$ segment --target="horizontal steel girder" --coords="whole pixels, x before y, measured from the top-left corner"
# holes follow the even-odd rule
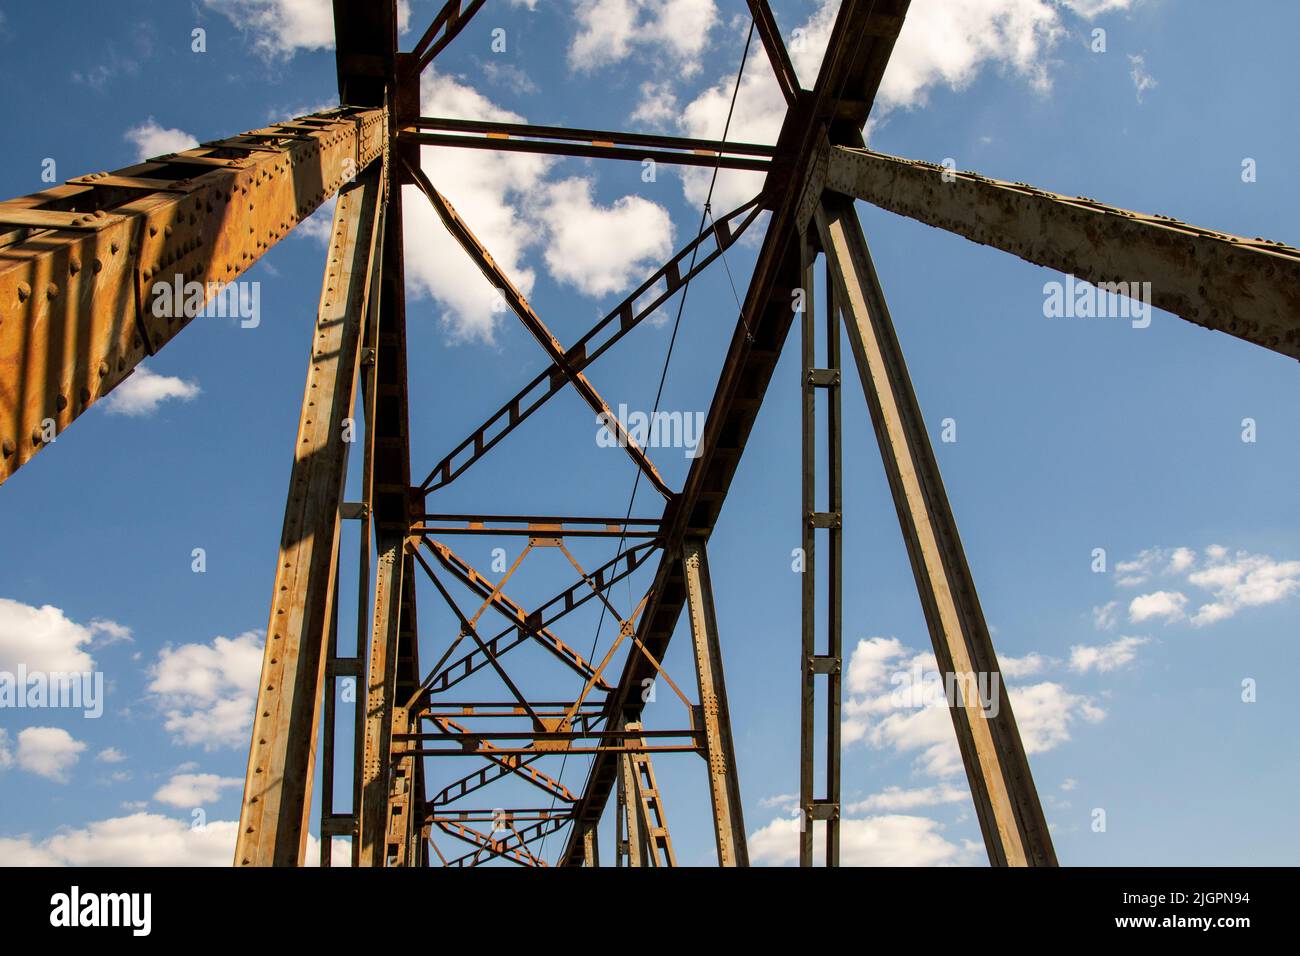
[[[1252,240],[1200,228],[1164,216],[1146,215],[1113,207],[1082,197],[1067,197],[1022,184],[1006,182],[862,149],[834,146],[829,149],[826,171],[827,188],[1093,283],[1115,283],[1122,294],[1142,291],[1141,283],[1149,282],[1150,304],[1209,329],[1220,331],[1300,360],[1300,250],[1264,239]]]
[[[291,230],[382,153],[386,126],[385,111],[377,109],[317,114],[145,162],[113,173],[92,174],[29,196],[0,203],[0,484],[193,320],[201,303],[229,309],[235,288],[218,295],[215,288],[237,279]],[[203,297],[155,316],[156,289],[165,283],[190,300],[189,282]]]

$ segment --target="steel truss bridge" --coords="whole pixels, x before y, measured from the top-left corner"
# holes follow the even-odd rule
[[[676,860],[652,760],[684,752],[703,757],[719,865],[747,865],[748,854],[707,548],[782,348],[797,325],[802,357],[803,548],[801,666],[800,862],[839,863],[841,640],[841,333],[849,345],[873,424],[939,666],[944,675],[1000,675],[997,657],[854,201],[861,200],[1094,283],[1149,278],[1155,306],[1209,329],[1300,359],[1300,252],[1278,243],[1237,237],[1099,203],[867,150],[862,133],[910,0],[843,0],[814,88],[803,89],[766,0],[747,0],[756,33],[789,108],[775,146],[421,116],[419,78],[485,5],[485,0],[449,0],[410,52],[398,50],[396,0],[334,0],[340,107],[0,203],[0,482],[8,478],[188,325],[187,315],[156,316],[146,305],[155,276],[220,285],[235,280],[324,202],[337,195],[279,551],[235,857],[236,866],[303,864],[320,746],[322,864],[336,838],[348,838],[357,866],[597,865],[597,824],[614,799],[618,865],[667,866]],[[611,411],[584,371],[728,249],[762,212],[771,214],[709,409],[700,448],[682,487],[672,487],[612,415],[620,445],[664,505],[656,518],[552,515],[439,514],[436,496],[568,387],[597,414]],[[713,222],[572,345],[563,345],[420,166],[421,149],[481,149],[761,172],[759,195]],[[416,187],[544,353],[544,368],[428,471],[412,466],[409,437],[402,189]],[[1055,865],[1055,853],[1009,700],[991,717],[972,693],[949,706],[989,859],[995,865]],[[553,547],[574,565],[575,583],[546,603],[525,608],[506,593],[526,553]],[[528,644],[581,680],[575,699],[534,700],[512,678],[510,651]],[[460,625],[432,668],[420,665],[415,582],[427,576]],[[357,654],[339,653],[340,526],[359,524]],[[552,627],[592,600],[607,608],[618,630],[603,660],[587,660]],[[467,535],[511,536],[529,543],[505,577],[492,580],[445,543]],[[663,677],[687,705],[687,725],[662,731],[644,726],[641,688]],[[348,451],[341,427],[359,405],[364,419],[360,500],[343,500]],[[688,621],[696,683],[683,688],[661,668],[683,613]],[[337,735],[353,734],[351,810],[336,811]],[[600,567],[583,567],[567,545],[588,537],[618,540],[619,554]],[[495,675],[502,693],[489,701],[450,701],[446,693],[473,674]],[[616,608],[610,588],[645,565],[653,581],[635,607]],[[497,807],[491,789],[505,779],[530,785],[545,806]],[[338,683],[351,677],[363,687],[351,728],[335,715]],[[551,768],[567,756],[590,758],[585,782],[570,791]],[[476,760],[476,770],[457,779],[439,775],[444,755]],[[817,268],[826,269],[824,303],[811,302]],[[536,847],[554,833],[561,852],[545,860]],[[478,608],[461,607],[448,583],[472,593]],[[824,621],[813,613],[819,587],[827,597]]]

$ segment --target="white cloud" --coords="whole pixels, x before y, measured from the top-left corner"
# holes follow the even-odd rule
[[[333,230],[333,224],[337,203],[337,194],[328,199],[294,229],[292,235],[314,240],[327,247]]]
[[[1024,79],[1041,92],[1050,89],[1050,53],[1069,30],[1061,18],[1061,7],[1086,18],[1107,10],[1125,9],[1138,0],[1061,0],[1060,6],[1050,0],[914,0],[882,81],[871,123],[877,126],[892,110],[924,106],[933,88],[966,89],[985,67],[992,64]],[[787,108],[761,45],[754,43],[738,94],[729,140],[774,143]],[[840,4],[839,0],[821,0],[810,16],[798,26],[800,40],[788,40],[790,55],[804,88],[814,86]],[[717,139],[722,134],[735,80],[733,68],[683,109],[680,126],[688,136]],[[762,174],[726,171],[719,175],[715,198],[725,209],[738,205],[759,191]],[[701,205],[709,184],[710,170],[684,170],[685,191],[690,202]]]
[[[70,778],[70,771],[86,748],[86,743],[74,739],[65,729],[50,727],[28,727],[18,733],[17,763],[20,768],[58,783],[67,783]]]
[[[6,770],[13,766],[14,759],[11,747],[10,748],[8,733],[6,729],[0,727],[0,770]]]
[[[109,747],[100,751],[95,758],[96,762],[111,764],[116,764],[125,762],[127,758],[121,751],[114,747]]]
[[[157,696],[165,717],[165,726],[179,744],[201,745],[208,750],[225,747],[237,748],[247,745],[263,657],[263,635],[248,631],[233,639],[218,636],[209,644],[191,644],[164,648],[150,671],[149,692]]]
[[[193,135],[179,129],[162,127],[151,115],[147,121],[126,131],[124,138],[135,145],[137,152],[137,158],[141,161],[194,148],[200,144]]]
[[[1092,609],[1094,626],[1099,630],[1113,630],[1118,624],[1118,601],[1111,601],[1103,605]]]
[[[137,812],[130,815],[93,822],[79,828],[65,828],[38,842],[29,837],[0,838],[0,860],[11,866],[179,867],[184,866],[229,867],[232,863],[238,826],[237,821],[210,821],[200,828],[187,821],[153,813]],[[332,861],[334,866],[349,866],[350,859],[346,841],[335,840],[333,844]],[[317,866],[319,859],[319,841],[309,834],[306,856],[306,865]]]
[[[1129,616],[1131,622],[1138,623],[1154,619],[1163,620],[1167,623],[1179,620],[1184,617],[1184,609],[1187,603],[1187,597],[1180,592],[1158,591],[1138,596],[1130,601]]]
[[[527,263],[529,253],[540,247],[551,274],[587,295],[598,296],[626,289],[671,253],[672,223],[665,209],[638,196],[623,196],[607,206],[594,202],[594,183],[587,178],[547,179],[557,160],[532,154],[439,148],[423,150],[422,168],[490,253],[499,267],[525,297],[531,295],[537,275]],[[430,296],[442,307],[441,318],[451,340],[494,342],[496,323],[505,317],[499,295],[446,230],[425,198],[413,187],[408,187],[404,207],[408,283],[415,296]],[[519,123],[525,118],[498,106],[476,90],[451,77],[429,72],[422,80],[422,106],[427,115]]]
[[[199,385],[175,377],[158,375],[141,363],[128,378],[115,388],[105,401],[105,408],[110,414],[140,417],[151,415],[157,411],[162,402],[172,399],[190,401],[200,393]]]
[[[888,676],[898,669],[896,661],[907,652],[900,641],[896,638],[872,637],[858,642],[850,657],[848,672],[848,689],[855,694],[865,694],[877,692],[886,685]]]
[[[39,608],[0,597],[0,671],[17,672],[19,665],[25,666],[28,671],[59,672],[86,672],[94,669],[94,660],[87,652],[97,633],[109,632],[120,627],[112,622],[99,620],[84,626],[69,620],[61,609],[47,604]]]
[[[1144,57],[1140,55],[1130,55],[1128,59],[1131,67],[1130,76],[1134,84],[1137,101],[1141,104],[1145,91],[1158,86],[1158,81],[1147,71]]]
[[[1207,549],[1209,562],[1204,568],[1189,575],[1188,582],[1213,594],[1215,600],[1201,605],[1192,619],[1192,624],[1199,627],[1229,618],[1245,607],[1254,607],[1280,602],[1300,591],[1300,561],[1276,561],[1267,555],[1255,555],[1240,550],[1230,558],[1225,548]]]
[[[871,795],[863,800],[847,804],[844,809],[846,813],[869,813],[879,811],[891,811],[906,810],[964,801],[969,798],[969,790],[947,784],[914,789],[905,789],[895,786],[886,788],[883,792]]]
[[[532,154],[438,148],[422,150],[422,167],[432,183],[447,198],[524,297],[531,293],[535,279],[534,270],[524,267],[526,249],[536,241],[535,229],[516,208],[531,199],[554,159]],[[426,198],[413,187],[407,187],[403,197],[407,282],[416,295],[431,295],[444,309],[441,318],[453,342],[478,339],[492,343],[500,306],[499,296],[444,227]],[[471,87],[431,70],[423,76],[421,86],[422,110],[426,115],[516,123],[525,122],[522,116],[499,107]]]
[[[1016,678],[1032,676],[1041,672],[1049,666],[1050,661],[1042,655],[1036,653],[1032,653],[1022,657],[1003,656],[999,658],[999,667],[1005,678]]]
[[[628,288],[635,278],[652,272],[672,254],[673,227],[669,214],[663,207],[639,196],[625,196],[609,206],[598,205],[592,199],[593,183],[588,179],[571,178],[547,185],[540,215],[548,234],[544,257],[550,273],[559,280],[575,287],[585,295],[597,297]]]
[[[841,824],[841,864],[848,866],[926,866],[957,865],[972,862],[970,847],[962,847],[947,840],[940,834],[941,825],[928,818],[904,815],[884,815],[859,819],[842,819]],[[798,822],[794,819],[777,819],[748,836],[749,856],[754,863],[772,865],[794,865],[798,859]],[[825,825],[819,822],[813,825],[817,831]]]
[[[233,777],[224,777],[214,774],[176,774],[153,794],[153,799],[158,802],[181,808],[194,808],[219,799],[223,790],[241,787],[243,783],[241,779]]]
[[[708,44],[710,32],[719,18],[713,0],[578,0],[574,14],[579,26],[569,46],[568,59],[572,69],[590,70],[620,62],[632,55],[634,47],[653,48],[655,54],[669,58],[682,76],[693,76],[700,68],[700,56]]]
[[[0,841],[0,854],[13,865],[66,866],[229,866],[233,858],[233,848],[238,825],[235,821],[213,821],[200,829],[192,828],[188,822],[150,813],[136,813],[129,816],[94,822],[82,828],[66,829],[37,844],[27,839]]]
[[[1089,723],[1097,723],[1104,719],[1105,712],[1086,696],[1071,693],[1062,686],[1053,682],[1043,682],[1038,684],[1010,689],[1010,695],[1024,746],[1027,754],[1046,752],[1070,739],[1070,727],[1080,720]]]
[[[1078,782],[1075,778],[1066,778],[1060,785],[1060,789],[1063,791],[1070,792],[1077,788]]]
[[[680,111],[677,97],[673,91],[671,82],[646,81],[640,85],[640,96],[637,107],[629,118],[634,123],[656,129],[668,127],[678,118]]]
[[[1149,638],[1141,637],[1122,637],[1117,640],[1104,645],[1076,645],[1071,648],[1069,667],[1076,672],[1083,673],[1093,669],[1104,673],[1124,667],[1136,658],[1137,648],[1149,642]]]
[[[850,657],[847,685],[851,697],[844,704],[843,740],[846,745],[862,741],[875,748],[915,754],[918,771],[941,778],[960,773],[963,769],[946,697],[933,654],[910,652],[895,638],[861,639]],[[1046,752],[1069,739],[1069,728],[1077,722],[1098,722],[1105,714],[1089,697],[1073,693],[1054,681],[1025,686],[1006,686],[1027,753]],[[1047,665],[1047,659],[1032,654],[1022,659],[1011,658],[1013,669],[1033,674]]]
[[[202,0],[207,7],[225,16],[234,26],[250,36],[255,50],[267,59],[291,57],[297,50],[333,49],[335,32],[331,0]],[[398,0],[398,28],[403,33],[409,29],[410,15],[409,0]]]

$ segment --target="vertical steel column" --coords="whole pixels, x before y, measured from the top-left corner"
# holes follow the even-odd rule
[[[616,827],[620,835],[620,853],[629,867],[645,866],[648,853],[645,828],[642,821],[642,808],[643,804],[630,753],[622,753],[619,758],[620,768],[617,783],[618,805]],[[640,738],[623,737],[623,746],[629,746]],[[625,730],[640,726],[634,723],[625,723]]]
[[[851,199],[828,192],[817,210],[816,217],[882,454],[939,666],[949,683],[955,680],[961,691],[949,706],[991,864],[995,865],[1056,865],[1055,853],[967,561],[879,281]],[[972,690],[981,680],[995,695],[987,707]]]
[[[843,503],[841,411],[841,387],[842,377],[839,311],[829,265],[826,269],[826,367],[824,380],[827,393],[827,452],[828,512],[833,518],[827,530],[827,645],[824,670],[826,677],[826,802],[827,809],[826,866],[837,867],[840,861],[841,775],[842,598],[842,553]]]
[[[343,421],[352,414],[364,319],[373,284],[383,189],[381,164],[375,164],[339,193],[296,443],[256,709],[235,854],[235,865],[301,865],[305,853],[328,638],[334,614],[340,511],[346,467]]]
[[[363,750],[364,710],[359,692],[364,675],[360,653],[367,643],[370,597],[372,538],[372,501],[377,395],[376,359],[383,294],[381,281],[375,281],[370,295],[360,357],[359,396],[363,416],[361,484],[361,500],[342,506],[341,517],[359,522],[359,548],[357,564],[357,615],[354,650],[351,656],[340,655],[337,606],[340,574],[335,578],[335,606],[325,675],[321,818],[321,867],[332,865],[332,839],[346,835],[350,842],[352,867],[359,864],[360,765]],[[350,810],[346,813],[336,812],[334,804],[337,723],[336,708],[339,677],[353,682],[353,735]],[[386,202],[380,212],[380,238],[372,271],[375,276],[382,276]]]
[[[360,845],[360,866],[379,867],[386,865],[388,854],[388,810],[391,770],[390,757],[399,634],[405,561],[405,536],[384,531],[379,542],[368,672],[366,681],[364,746],[361,770]]]
[[[713,595],[704,543],[697,539],[688,539],[683,546],[683,565],[700,696],[698,729],[703,731],[719,864],[724,867],[749,866],[746,838]]]
[[[828,273],[827,285],[825,367],[819,367],[816,358],[815,268],[817,253],[814,236],[801,235],[803,309],[802,314],[802,542],[804,566],[801,582],[802,630],[801,639],[800,866],[813,866],[815,822],[825,823],[826,866],[839,865],[840,797],[840,693],[842,662],[841,608],[842,498],[840,412],[840,334],[838,313]],[[826,529],[827,559],[827,632],[825,653],[818,653],[816,618],[816,530]],[[817,511],[817,390],[827,391],[827,511]],[[826,676],[825,797],[817,798],[815,785],[816,715],[816,677]]]
[[[584,867],[599,867],[598,826],[596,822],[583,825]]]

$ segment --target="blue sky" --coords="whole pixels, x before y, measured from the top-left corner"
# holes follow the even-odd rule
[[[1079,864],[1292,864],[1300,846],[1290,798],[1300,780],[1290,729],[1298,713],[1282,678],[1294,659],[1300,587],[1300,377],[1293,361],[1158,312],[1148,329],[1117,320],[1044,318],[1044,284],[1061,276],[876,209],[859,206],[1026,739],[1062,863]],[[231,856],[251,711],[328,220],[320,217],[272,250],[245,278],[261,282],[261,324],[197,321],[112,400],[90,411],[0,491],[0,671],[91,667],[105,676],[105,714],[0,708],[0,863],[226,862]],[[1232,232],[1300,244],[1292,98],[1300,8],[1280,0],[1234,5],[1233,17],[1195,0],[916,0],[869,133],[872,147]],[[0,120],[15,132],[0,171],[0,195],[37,192],[44,159],[54,158],[61,180],[332,105],[336,92],[328,6],[265,0],[102,4],[0,2]],[[681,0],[669,25],[659,3],[492,2],[425,77],[424,112],[717,137],[748,26],[741,0]],[[844,393],[846,599],[845,862],[979,865],[985,859],[945,712],[890,703],[890,677],[927,653],[930,644],[855,373]],[[799,538],[798,339],[790,339],[710,548],[751,852],[758,863],[789,863],[794,847],[790,795],[797,792],[799,581],[789,564]],[[560,340],[572,342],[695,232],[706,186],[665,169],[648,184],[635,164],[425,154],[425,168],[507,268]],[[421,475],[544,366],[544,356],[448,244],[419,196],[407,196],[413,469]],[[597,447],[591,412],[569,391],[430,503],[444,512],[623,514],[635,473],[621,452]],[[661,408],[706,411],[738,308],[720,262],[691,286]],[[589,376],[611,404],[651,409],[677,301],[593,366]],[[697,757],[664,756],[655,763],[680,861],[712,862],[704,771]],[[775,0],[773,8],[810,86],[833,2]],[[773,133],[775,92],[755,43],[738,103],[732,138],[764,139]],[[554,550],[530,554],[510,595],[531,606],[572,582],[574,571]],[[509,659],[517,680],[538,695],[575,695],[576,679],[543,656],[522,649]],[[451,617],[422,583],[420,616],[426,665],[445,647]],[[599,614],[590,606],[554,629],[586,654]],[[685,689],[694,682],[684,623],[664,665]],[[646,723],[684,727],[682,708],[661,684]],[[486,573],[499,540],[460,539],[447,543]],[[733,247],[725,261],[743,297],[757,237]],[[716,214],[749,198],[754,184],[724,176],[715,195]],[[651,452],[675,488],[690,464],[680,447]],[[440,4],[412,0],[408,49]],[[614,590],[623,615],[648,583],[645,573]],[[610,557],[609,542],[572,548],[588,569]],[[634,514],[657,514],[658,497],[642,484]],[[503,797],[536,807],[546,797],[521,785]],[[454,761],[429,768],[434,781],[471,768]],[[580,788],[586,763],[573,759],[562,780]],[[206,53],[191,51],[194,28],[206,30]],[[956,420],[957,441],[939,440],[946,418]],[[1242,181],[1243,160],[1256,160],[1257,181]],[[192,571],[193,549],[205,550],[206,572]],[[1106,52],[1092,51],[1094,29],[1105,29]],[[345,587],[344,628],[356,612]]]

